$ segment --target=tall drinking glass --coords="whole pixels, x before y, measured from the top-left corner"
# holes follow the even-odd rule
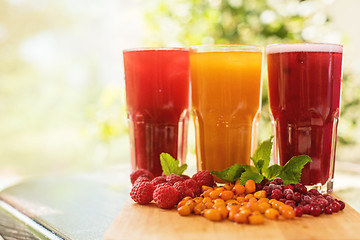
[[[203,45],[190,48],[191,88],[192,86],[192,110],[194,117],[196,141],[197,163],[198,170],[223,170],[236,163],[243,164],[249,164],[249,159],[256,146],[261,103],[261,89],[262,83],[261,79],[263,52],[263,47],[258,46],[236,45]]]
[[[180,48],[161,48],[159,49],[148,48],[142,49],[123,50],[124,62],[126,90],[127,110],[131,148],[132,166],[133,170],[141,168],[149,170],[156,176],[161,175],[162,171],[159,155],[163,152],[168,153],[179,160],[184,164],[186,155],[187,130],[189,115],[189,50]]]
[[[300,181],[307,186],[315,187],[323,192],[332,191],[337,133],[337,129],[340,112],[340,99],[342,76],[342,60],[343,46],[333,44],[295,43],[293,44],[277,44],[267,46],[268,73],[269,79],[269,93],[270,107],[273,119],[273,125],[275,137],[275,160],[283,166],[292,156],[305,154],[311,156],[312,162],[304,167]]]

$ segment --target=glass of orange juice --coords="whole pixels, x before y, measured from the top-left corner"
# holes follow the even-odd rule
[[[190,64],[192,95],[192,105],[195,128],[196,143],[197,165],[198,170],[223,170],[236,163],[241,164],[249,164],[251,156],[257,145],[257,136],[260,114],[261,103],[262,73],[262,65],[264,48],[260,46],[244,45],[202,45],[190,47]]]

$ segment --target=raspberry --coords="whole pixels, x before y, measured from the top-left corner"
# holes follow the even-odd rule
[[[156,177],[155,178],[151,180],[151,183],[155,186],[162,183],[166,182],[166,177],[160,176]]]
[[[134,185],[135,185],[141,182],[150,182],[150,179],[149,178],[144,176],[139,176],[141,177],[138,177],[134,183]]]
[[[170,183],[172,185],[176,182],[185,180],[180,176],[173,173],[171,174],[166,177],[166,181]]]
[[[281,190],[276,189],[272,191],[271,198],[274,199],[278,200],[282,198],[283,196],[283,192],[282,194]]]
[[[149,182],[141,182],[133,186],[130,193],[131,198],[136,202],[140,204],[146,204],[150,203],[153,199],[154,185]]]
[[[179,195],[179,201],[185,197],[186,195],[186,188],[184,182],[180,181],[179,181],[175,183],[174,183],[173,187],[178,191]]]
[[[276,184],[277,185],[282,185],[283,184],[283,180],[279,177],[277,177],[273,179],[272,183]]]
[[[134,183],[138,177],[143,176],[145,176],[149,178],[150,180],[153,179],[153,174],[147,170],[145,169],[140,169],[133,171],[130,175],[131,182],[134,186]]]
[[[307,193],[307,189],[306,188],[303,184],[299,183],[295,185],[294,190],[296,192],[298,192],[302,194],[306,194]]]
[[[157,206],[161,208],[170,208],[174,207],[174,205],[178,203],[179,195],[178,191],[175,188],[171,186],[163,186],[156,188],[153,194],[153,198]]]
[[[202,170],[204,171],[200,171],[193,175],[192,178],[194,180],[201,186],[205,185],[206,186],[212,187],[214,184],[214,179],[213,177],[208,170]]]
[[[193,196],[190,197],[195,197],[200,195],[201,193],[201,185],[200,187],[199,183],[192,179],[188,179],[184,181],[184,184],[187,189],[186,194],[188,196],[187,194],[190,194],[190,191],[187,191],[190,190],[191,190],[191,191],[193,195]]]
[[[166,182],[158,184],[155,186],[155,190],[156,189],[163,186],[172,186],[169,182]]]
[[[180,176],[184,179],[182,180],[186,180],[190,178],[188,175],[182,175]]]

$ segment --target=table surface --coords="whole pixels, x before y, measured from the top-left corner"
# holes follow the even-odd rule
[[[124,215],[124,211],[129,211],[129,206],[133,208],[132,202],[129,198],[130,185],[129,180],[129,169],[124,169],[120,170],[116,170],[112,173],[75,174],[73,175],[47,176],[38,178],[28,179],[18,184],[0,192],[0,199],[35,220],[35,222],[53,232],[62,239],[87,240],[103,239],[106,233],[107,234],[115,229],[121,230],[120,225],[129,226],[129,221],[133,222],[132,215],[127,216],[130,212],[138,212],[132,210]],[[18,221],[14,221],[14,217],[9,217],[1,207],[0,201],[0,240],[2,240],[1,236],[6,240],[14,239],[7,236],[10,232],[5,229],[16,229],[18,233],[17,239],[40,239],[41,235],[26,225],[18,225]],[[155,211],[155,217],[158,213],[159,209],[149,207],[148,211]],[[175,222],[184,220],[184,218],[179,217],[175,211],[176,218]],[[208,225],[208,221],[199,217],[196,221],[205,221]],[[355,210],[351,210],[358,215],[359,215]],[[20,238],[26,234],[26,238]],[[325,216],[318,219],[325,219]],[[150,217],[149,221],[154,220]],[[221,224],[215,226],[224,226]]]

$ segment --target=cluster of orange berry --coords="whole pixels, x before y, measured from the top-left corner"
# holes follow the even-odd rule
[[[178,203],[177,208],[178,213],[182,216],[186,216],[192,213],[196,215],[201,215],[210,220],[215,221],[220,221],[224,219],[228,219],[237,223],[262,224],[264,221],[264,216],[269,219],[279,219],[281,216],[286,219],[291,219],[295,217],[295,212],[292,207],[281,202],[275,199],[268,199],[266,191],[262,190],[256,192],[256,183],[252,180],[248,180],[245,185],[241,185],[239,180],[234,183],[227,183],[223,186],[218,186],[216,185],[212,187],[202,186],[202,192],[200,196],[195,198],[187,197],[184,198]]]

